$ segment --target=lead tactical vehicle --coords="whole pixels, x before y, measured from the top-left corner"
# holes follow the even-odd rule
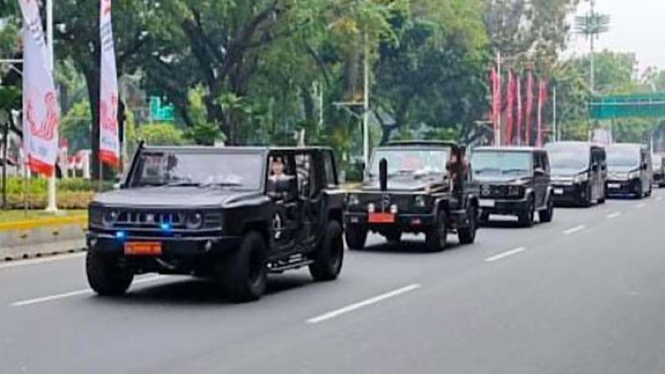
[[[447,233],[457,232],[461,244],[470,244],[474,242],[478,225],[478,188],[472,180],[468,165],[463,160],[463,151],[457,144],[445,142],[395,142],[374,150],[369,167],[366,171],[363,185],[356,191],[349,193],[345,213],[345,230],[347,245],[352,249],[362,249],[365,245],[368,233],[373,232],[381,234],[390,242],[399,242],[403,233],[425,233],[427,246],[432,251],[440,251],[447,247]]]
[[[332,150],[325,148],[257,148],[139,147],[128,175],[118,190],[98,195],[89,207],[88,251],[86,269],[90,285],[99,295],[116,295],[124,293],[130,285],[135,274],[154,272],[165,274],[187,274],[218,279],[229,296],[236,301],[257,300],[265,290],[267,273],[277,273],[306,266],[315,280],[324,281],[336,279],[342,267],[343,257],[342,211],[344,195],[339,188]]]

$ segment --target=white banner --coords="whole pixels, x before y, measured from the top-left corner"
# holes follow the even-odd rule
[[[118,91],[116,62],[114,48],[111,13],[112,5],[112,0],[101,0],[100,19],[101,59],[100,104],[99,109],[100,131],[100,160],[112,166],[119,166],[119,160],[120,148],[118,122]]]
[[[48,176],[52,175],[58,152],[58,141],[59,109],[52,75],[49,66],[45,38],[36,0],[19,0],[24,21],[23,36],[24,53],[23,58],[23,146],[27,161],[31,170]]]

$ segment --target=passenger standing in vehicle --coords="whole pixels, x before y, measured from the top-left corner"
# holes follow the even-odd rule
[[[450,159],[445,168],[449,171],[451,179],[453,191],[458,191],[460,190],[466,174],[468,168],[462,157],[461,150],[453,148]]]

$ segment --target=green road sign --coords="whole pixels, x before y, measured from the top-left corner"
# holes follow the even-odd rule
[[[169,122],[174,121],[175,117],[174,112],[174,106],[169,104],[170,105],[163,104],[160,97],[154,96],[150,96],[150,117],[152,121]]]
[[[595,98],[590,104],[590,111],[592,119],[601,120],[605,120],[618,118],[639,117],[644,118],[665,117],[665,92],[660,93],[633,95],[608,96]]]

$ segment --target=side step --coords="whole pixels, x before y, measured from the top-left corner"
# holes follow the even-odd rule
[[[301,254],[291,255],[287,260],[278,260],[268,263],[268,271],[271,273],[281,273],[287,270],[297,269],[303,267],[308,266],[314,263],[314,260],[309,259],[305,257]]]

